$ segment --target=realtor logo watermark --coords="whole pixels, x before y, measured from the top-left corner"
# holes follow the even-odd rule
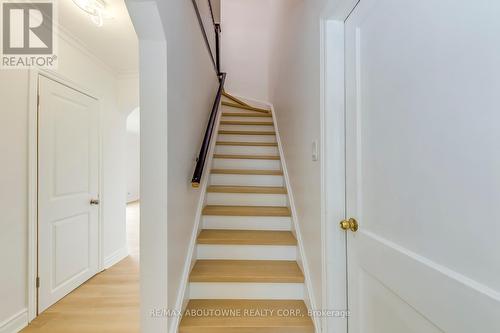
[[[55,34],[57,13],[54,1],[46,0],[45,1],[1,0],[1,33],[2,39],[1,44],[2,48],[0,68],[5,69],[11,68],[18,69],[33,67],[50,68],[57,68],[56,42]]]

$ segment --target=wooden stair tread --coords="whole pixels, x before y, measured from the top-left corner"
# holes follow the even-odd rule
[[[263,160],[280,160],[280,156],[274,155],[247,155],[241,154],[243,155],[235,154],[214,154],[213,158],[220,159],[242,159]]]
[[[284,173],[280,170],[264,170],[242,169],[212,169],[211,172],[213,174],[228,174],[249,175],[269,175],[280,176]]]
[[[191,299],[187,305],[186,311],[180,324],[179,333],[290,333],[314,333],[314,326],[304,302],[300,300],[204,300]],[[221,310],[230,315],[214,316],[213,313]],[[291,310],[295,311],[293,315],[283,315],[286,311],[290,312]],[[259,315],[251,315],[258,311]],[[201,312],[203,315],[196,315]]]
[[[233,112],[223,112],[222,115],[224,117],[266,117],[272,118],[272,116],[271,114],[254,112],[243,113]]]
[[[237,282],[260,283],[304,283],[304,277],[296,261],[264,260],[197,260],[190,274],[190,282]]]
[[[222,120],[220,123],[223,125],[250,125],[261,126],[259,125],[266,126],[272,126],[274,125],[273,122],[255,121],[232,121]]]
[[[239,104],[237,103],[223,101],[220,103],[224,106],[225,106],[242,109],[247,110],[264,113],[270,113],[270,110],[265,109],[251,106]]]
[[[203,210],[203,215],[220,216],[268,216],[285,217],[292,216],[289,207],[275,206],[237,206],[215,205],[206,205]]]
[[[275,132],[273,131],[247,131],[227,130],[219,130],[218,134],[235,135],[275,135]]]
[[[277,143],[273,142],[248,142],[228,141],[218,141],[217,140],[216,145],[231,146],[254,146],[273,147],[277,147],[278,145]]]
[[[212,185],[208,187],[207,192],[212,193],[238,193],[261,194],[286,194],[287,192],[285,187],[260,186],[232,186],[216,185]]]
[[[297,241],[291,231],[275,231],[253,230],[228,230],[206,229],[201,231],[201,232],[197,239],[197,244],[213,244],[236,245],[288,245],[292,246],[297,244]]]
[[[225,97],[237,103],[238,104],[248,106],[250,107],[250,105],[242,100],[224,91],[223,90],[222,95]]]

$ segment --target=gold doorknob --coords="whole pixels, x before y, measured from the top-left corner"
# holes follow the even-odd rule
[[[351,219],[342,220],[340,223],[341,230],[342,229],[346,231],[349,230],[356,232],[357,231],[359,227],[358,222],[353,218],[349,218]]]

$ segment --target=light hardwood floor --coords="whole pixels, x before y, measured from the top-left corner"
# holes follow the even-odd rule
[[[95,276],[77,289],[62,299],[39,316],[26,328],[20,332],[27,333],[37,332],[50,333],[118,333],[139,332],[139,214],[140,208],[138,202],[127,205],[127,233],[129,252],[129,256],[109,269]]]

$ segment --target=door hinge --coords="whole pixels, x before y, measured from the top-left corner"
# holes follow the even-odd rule
[[[37,109],[39,106],[40,100],[40,96],[38,93],[37,95]]]
[[[38,276],[36,279],[36,288],[39,288],[40,286],[40,279]]]

